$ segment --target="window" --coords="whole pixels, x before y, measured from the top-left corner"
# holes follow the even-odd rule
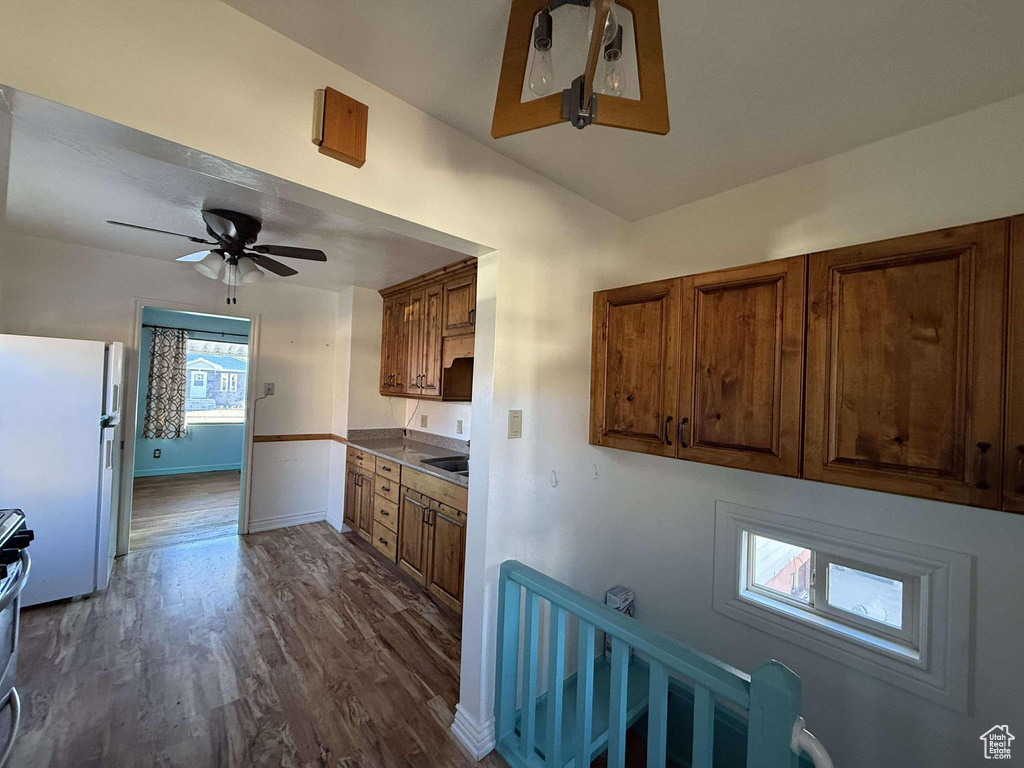
[[[189,387],[186,400],[186,416],[189,424],[243,423],[245,418],[246,394],[246,377],[248,361],[248,344],[190,338],[187,343],[186,366],[189,373]]]
[[[800,517],[716,501],[713,610],[749,626],[958,711],[966,711],[969,690],[970,626],[973,559],[971,555]]]
[[[742,565],[746,574],[745,580],[739,587],[739,595],[771,607],[774,602],[782,612],[798,617],[791,609],[806,612],[806,618],[817,617],[822,625],[885,649],[915,657],[920,655],[918,616],[919,576],[856,563],[841,556],[744,530]]]

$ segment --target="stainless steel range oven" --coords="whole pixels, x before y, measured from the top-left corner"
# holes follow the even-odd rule
[[[29,575],[31,561],[27,548],[35,535],[25,527],[25,517],[20,509],[0,510],[0,671],[0,736],[0,768],[4,768],[8,763],[20,723],[21,707],[19,695],[15,687],[19,634],[20,595]]]

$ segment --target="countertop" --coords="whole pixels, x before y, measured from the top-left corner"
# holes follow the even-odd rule
[[[431,459],[457,456],[467,458],[467,454],[406,437],[348,437],[347,444],[351,446],[396,462],[400,464],[459,486],[468,488],[469,478],[422,462],[426,459]]]

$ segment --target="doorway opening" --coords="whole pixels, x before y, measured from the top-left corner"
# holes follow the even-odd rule
[[[250,363],[251,328],[249,319],[143,306],[139,354],[129,550],[134,551],[233,535],[239,531]]]

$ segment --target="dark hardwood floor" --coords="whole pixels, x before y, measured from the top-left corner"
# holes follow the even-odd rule
[[[133,478],[132,514],[129,549],[133,551],[237,534],[239,506],[240,474],[238,470],[221,471]]]
[[[353,534],[341,535],[324,522],[285,529],[134,552],[118,560],[109,590],[91,599],[26,609],[22,615],[22,643],[17,684],[25,707],[12,767],[194,768],[272,767],[473,766],[448,732],[458,695],[460,625],[373,553]],[[478,764],[487,768],[506,764],[493,754]]]

